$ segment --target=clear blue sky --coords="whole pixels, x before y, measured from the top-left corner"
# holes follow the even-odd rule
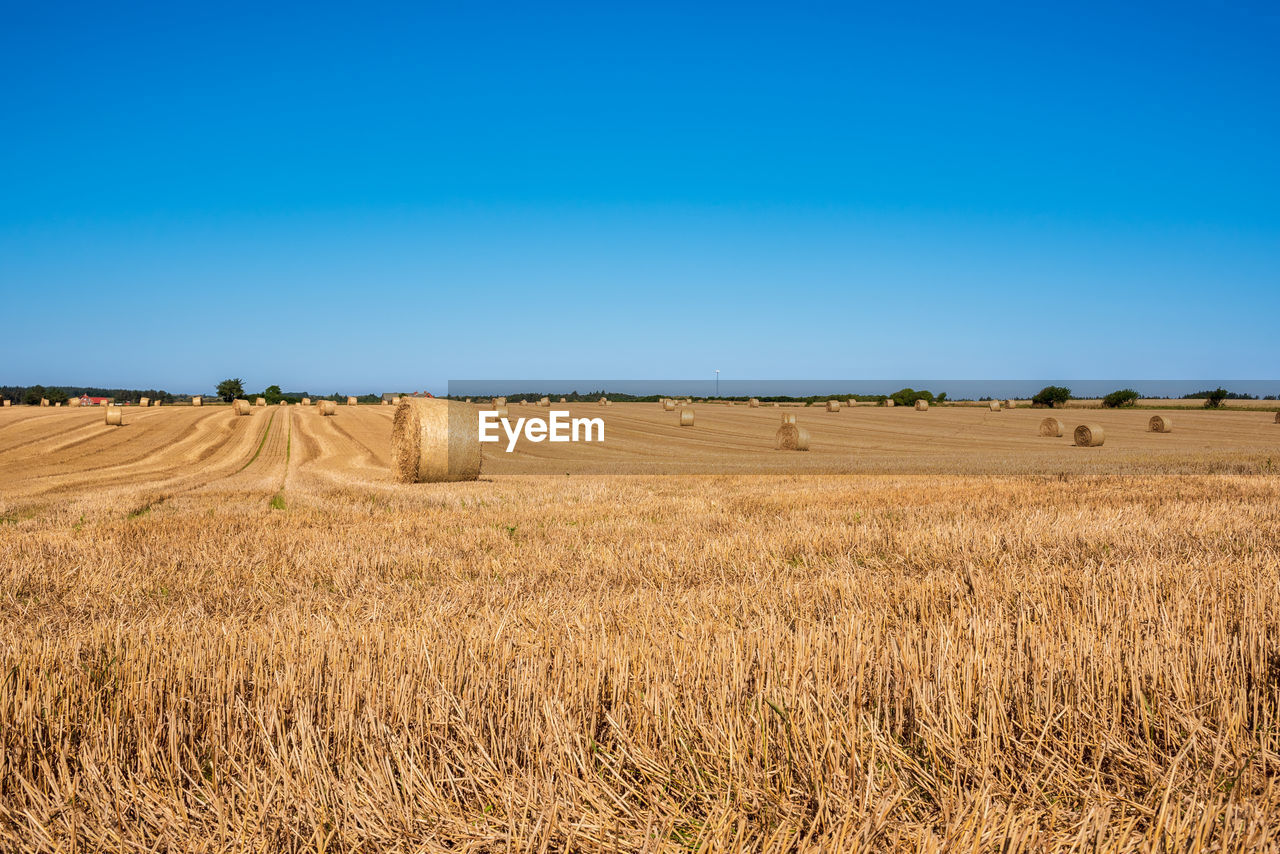
[[[789,378],[1280,377],[1280,12],[1276,5],[1148,4],[659,4],[132,4],[6,3],[0,28],[0,384],[100,384],[204,391],[226,376],[316,391],[442,388],[449,378],[583,376]]]

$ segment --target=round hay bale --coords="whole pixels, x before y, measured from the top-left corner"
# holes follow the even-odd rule
[[[67,402],[68,407],[78,407],[81,405],[81,401],[79,397],[70,397]]]
[[[683,407],[680,412],[679,419],[680,426],[694,426],[694,410],[689,407]]]
[[[491,399],[491,403],[498,406],[502,406],[506,405],[507,401],[507,397],[495,397]],[[398,403],[398,398],[396,402]]]
[[[810,437],[807,430],[799,427],[793,423],[785,423],[780,426],[775,435],[775,446],[776,450],[809,451]]]
[[[6,408],[11,407],[12,403],[10,399],[3,399],[2,407]]]
[[[198,407],[202,406],[202,396],[193,396],[191,399],[191,406]]]
[[[796,424],[796,417],[795,413],[787,412],[783,412],[781,415],[781,424]]]
[[[1274,419],[1275,423],[1280,424],[1280,411],[1277,411]]]
[[[544,407],[550,407],[551,403],[549,397],[543,396],[539,401],[539,406]]]
[[[1172,421],[1170,416],[1157,414],[1150,417],[1148,424],[1148,431],[1158,433],[1170,433],[1172,430]]]
[[[1094,447],[1101,446],[1105,440],[1105,432],[1100,425],[1092,424],[1083,424],[1076,427],[1074,431],[1074,439],[1075,445],[1082,447]]]
[[[346,399],[346,405],[351,406],[356,406],[358,402],[356,397],[352,396],[348,396]]]
[[[895,406],[895,401],[891,398],[885,398],[884,404],[886,407],[891,408]]]
[[[50,407],[50,401],[46,398],[42,398],[40,402],[40,407]]]
[[[1016,407],[1016,402],[1012,399],[1007,399],[1005,402],[1005,408],[1012,409]]]
[[[989,407],[990,411],[997,412],[1001,410],[1000,402],[996,400],[989,401]]]
[[[470,404],[472,401],[473,400],[469,397],[465,398],[465,403],[466,403]]]
[[[301,401],[300,405],[308,407],[312,405],[312,400],[308,397],[304,397]]]
[[[264,397],[257,397],[255,400],[254,405],[258,407],[264,407],[268,404]]]
[[[322,400],[317,403],[317,410],[320,416],[334,416],[336,413],[337,402],[330,400]]]
[[[138,405],[143,408],[149,407],[150,403],[150,398],[146,397],[140,397]]]
[[[239,399],[232,400],[232,409],[233,415],[238,416],[247,415],[251,414],[251,410],[249,402],[247,400]]]
[[[122,408],[114,406],[108,406],[105,410],[105,424],[108,426],[123,426],[123,412]]]
[[[826,403],[826,411],[830,413],[835,413],[840,412],[841,406],[838,400],[828,400]]]
[[[929,408],[929,402],[924,399],[920,399],[915,402],[915,409],[918,411],[927,411]]]
[[[559,400],[559,403],[563,404],[567,403],[567,398],[562,396]]]
[[[61,401],[54,404],[55,409],[56,408],[60,408],[62,405]]]
[[[476,413],[464,405],[438,398],[405,399],[397,406],[393,422],[392,447],[392,472],[398,481],[404,483],[443,482],[477,480],[481,469],[481,454]]]
[[[670,399],[667,399],[662,402],[662,406],[664,411],[674,411],[676,408],[676,404],[674,400]]]
[[[1040,422],[1039,429],[1039,437],[1062,437],[1066,428],[1064,422],[1057,418],[1051,417],[1047,417]]]
[[[504,405],[491,407],[490,411],[497,412],[497,417],[501,420],[505,420],[509,418],[509,408]]]
[[[756,398],[750,398],[748,401],[748,408],[758,408],[760,405],[760,401]]]
[[[284,400],[280,400],[282,401],[279,401],[279,405],[283,407],[288,405],[288,401]]]
[[[847,406],[851,408],[855,406],[856,402],[856,398],[849,398],[847,401]]]
[[[384,406],[388,406],[390,405],[390,401],[384,398],[383,400],[382,398],[380,405]]]

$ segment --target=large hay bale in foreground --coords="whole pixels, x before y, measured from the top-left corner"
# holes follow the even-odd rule
[[[320,416],[334,416],[336,413],[337,402],[330,400],[323,400],[317,402],[317,410]]]
[[[838,400],[828,400],[826,403],[826,411],[830,413],[835,413],[840,412],[841,406]]]
[[[929,401],[922,399],[920,399],[915,402],[915,409],[918,411],[927,411],[929,408]]]
[[[1148,424],[1148,432],[1169,433],[1172,431],[1172,421],[1170,416],[1157,414],[1150,417]]]
[[[795,413],[789,412],[783,412],[781,415],[781,424],[796,424],[796,417]]]
[[[1047,417],[1040,422],[1039,429],[1039,436],[1044,437],[1062,437],[1066,429],[1064,422],[1057,418],[1051,417]]]
[[[748,408],[758,408],[760,405],[760,401],[756,398],[750,398],[748,401]]]
[[[358,402],[356,397],[352,396],[348,396],[346,399],[346,405],[351,406],[356,406]]]
[[[1083,424],[1076,427],[1074,431],[1074,441],[1077,446],[1084,447],[1094,447],[1101,446],[1105,440],[1105,431],[1100,425],[1092,424]]]
[[[251,415],[251,407],[248,401],[243,399],[236,399],[232,401],[233,414],[236,416]]]
[[[481,453],[478,431],[478,419],[474,410],[456,402],[437,398],[404,399],[397,407],[393,422],[392,449],[392,469],[394,477],[402,483],[441,482],[477,480],[481,469]]]
[[[105,424],[108,426],[123,426],[123,409],[116,406],[108,406],[105,410]]]
[[[193,396],[191,399],[191,406],[198,407],[202,406],[202,396]]]
[[[662,403],[663,411],[674,411],[676,408],[676,402],[671,399],[665,399]]]
[[[679,422],[680,426],[694,426],[694,410],[688,406],[681,409],[679,417]]]
[[[804,451],[809,450],[810,438],[808,431],[792,423],[785,423],[780,426],[775,435],[775,448],[779,450]]]
[[[257,397],[254,403],[255,406],[260,407],[264,407],[268,404],[264,397]]]
[[[997,412],[1001,410],[1001,406],[998,400],[993,400],[989,402],[989,407],[990,411],[995,411]]]

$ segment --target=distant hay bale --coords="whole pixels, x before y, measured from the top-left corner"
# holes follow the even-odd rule
[[[1274,422],[1280,424],[1280,411],[1277,411],[1275,417]]]
[[[392,447],[392,471],[396,479],[403,483],[444,482],[477,480],[481,469],[481,453],[478,430],[478,420],[474,410],[456,402],[437,398],[404,399],[397,407],[393,422]]]
[[[12,403],[8,398],[3,400],[2,406],[6,408],[11,407]],[[1280,413],[1277,414],[1280,415]]]
[[[676,402],[671,399],[664,399],[662,404],[664,411],[674,411],[676,407]]]
[[[351,406],[356,406],[358,402],[356,397],[352,396],[348,396],[346,399],[346,405]]]
[[[251,415],[251,408],[249,402],[243,399],[235,399],[232,404],[233,410],[233,414],[236,416]]]
[[[465,398],[465,403],[469,403],[468,404],[472,402],[472,400],[470,397],[466,397],[468,398]]]
[[[42,398],[40,402],[40,407],[48,407],[51,405],[49,400],[46,398]]]
[[[785,423],[780,426],[775,435],[775,446],[776,450],[809,451],[810,437],[807,430],[799,427],[793,423]]]
[[[55,408],[59,408],[62,406],[62,402],[58,402],[54,404]]]
[[[1173,427],[1171,417],[1167,415],[1161,415],[1157,414],[1150,417],[1148,424],[1148,431],[1158,433],[1170,433]]]
[[[559,400],[559,403],[563,403],[561,404],[567,403],[567,398],[562,396]]]
[[[300,403],[301,406],[306,406],[308,407],[312,405],[312,400],[308,397],[303,397]]]
[[[694,426],[694,410],[689,407],[685,407],[680,410],[679,422],[680,426]]]
[[[549,397],[543,396],[539,401],[539,406],[544,407],[549,407],[551,404]]]
[[[920,399],[915,402],[915,409],[918,411],[927,411],[929,408],[929,402],[924,399]]]
[[[150,398],[146,397],[140,397],[138,405],[142,408],[147,408],[150,404]]]
[[[198,407],[202,406],[202,396],[193,396],[191,399],[191,406]]]
[[[1000,402],[996,400],[989,401],[989,409],[992,411],[1000,411],[1001,407]]]
[[[1039,436],[1044,437],[1062,437],[1066,429],[1064,422],[1057,418],[1051,417],[1047,417],[1040,422],[1039,429]]]
[[[760,405],[760,401],[756,398],[750,398],[748,401],[748,408],[758,408]]]
[[[1100,425],[1092,424],[1083,424],[1076,427],[1074,431],[1074,441],[1077,446],[1086,447],[1094,447],[1101,446],[1105,440],[1105,432]]]
[[[599,397],[598,405],[605,406],[609,404],[607,397]]]
[[[891,408],[895,406],[895,401],[891,398],[886,398],[884,402],[884,406]]]
[[[507,397],[495,397],[491,399],[491,403],[495,405],[500,406],[506,405],[507,401]]]
[[[284,400],[279,401],[279,406],[286,406],[288,405],[288,401]]]
[[[509,418],[509,408],[504,405],[491,407],[491,411],[496,412],[498,420],[505,420]]]
[[[383,400],[382,398],[380,405],[384,406],[388,406],[390,405],[390,401],[384,398]]]
[[[317,410],[320,416],[335,416],[337,405],[336,401],[328,400],[323,400],[317,402]]]
[[[838,400],[828,400],[826,403],[826,411],[830,413],[840,412],[841,406]]]
[[[789,412],[783,412],[781,415],[781,424],[796,424],[796,417],[795,413]]]
[[[260,407],[264,407],[268,404],[264,397],[257,397],[254,403],[255,406]]]
[[[70,397],[67,402],[68,407],[79,407],[81,402],[79,397]]]
[[[847,401],[847,406],[851,408],[855,406],[856,402],[856,398],[849,398]]]
[[[122,408],[115,406],[108,406],[105,410],[105,424],[108,426],[123,426],[123,412]]]
[[[1012,399],[1007,399],[1005,402],[1005,407],[1009,409],[1016,408],[1016,401]]]

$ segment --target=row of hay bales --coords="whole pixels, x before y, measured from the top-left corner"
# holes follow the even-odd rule
[[[1092,423],[1078,425],[1073,432],[1073,440],[1078,447],[1098,447],[1105,443],[1105,429],[1100,425]],[[1040,422],[1038,434],[1042,437],[1060,438],[1066,431],[1066,426],[1061,419],[1054,417],[1047,417]],[[1170,416],[1163,414],[1151,415],[1148,421],[1147,432],[1168,434],[1172,432],[1173,424]],[[1280,413],[1277,413],[1277,422],[1280,423]]]

